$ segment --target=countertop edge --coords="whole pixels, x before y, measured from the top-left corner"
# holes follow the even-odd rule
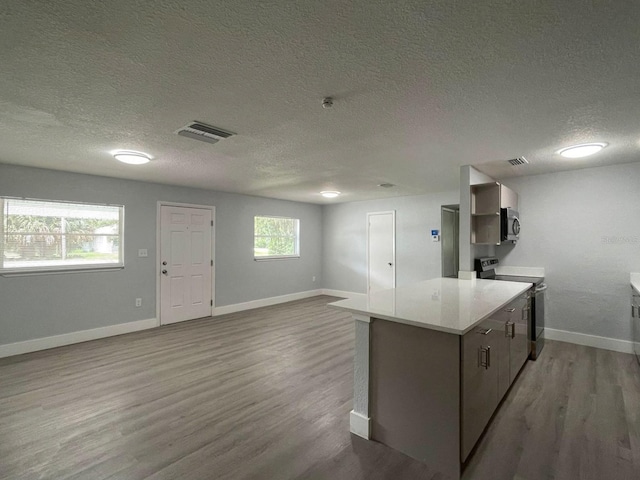
[[[391,315],[387,315],[380,313],[376,313],[345,307],[328,304],[327,307],[334,309],[349,312],[355,314],[367,316],[371,318],[384,320],[416,327],[457,335],[463,335],[464,333],[459,330],[445,327],[438,325],[428,325],[424,323],[414,321],[407,319],[395,317]],[[474,325],[469,327],[469,331]]]
[[[482,318],[483,319],[478,320],[468,327],[461,332],[460,335],[463,335],[467,333],[484,321],[493,315],[499,310],[510,303],[521,295],[529,290],[533,285],[532,283],[518,282],[524,285],[520,292],[514,295],[508,300],[498,306],[493,310]],[[515,281],[510,283],[516,283]]]
[[[534,284],[522,282],[507,282],[510,283],[516,283],[522,287],[519,292],[510,297],[509,299],[498,305],[487,314],[481,318],[476,320],[464,329],[447,328],[440,325],[428,324],[421,322],[417,322],[407,319],[397,317],[387,314],[374,312],[347,307],[339,306],[332,303],[326,305],[330,308],[370,317],[371,318],[380,319],[431,330],[462,336],[470,331],[494,314],[501,308],[508,304],[531,288]]]

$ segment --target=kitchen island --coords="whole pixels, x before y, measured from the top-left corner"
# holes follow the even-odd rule
[[[424,462],[452,478],[459,478],[466,461],[498,405],[528,357],[528,291],[532,284],[526,283],[474,279],[470,280],[440,278],[331,303],[331,307],[351,312],[355,321],[354,384],[354,398],[350,421],[351,432],[367,439],[373,439]]]

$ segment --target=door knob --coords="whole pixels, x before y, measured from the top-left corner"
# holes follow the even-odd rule
[[[166,270],[162,270],[162,274],[167,275],[168,273],[168,271]]]
[[[392,263],[390,262],[387,264],[390,266],[392,266]]]

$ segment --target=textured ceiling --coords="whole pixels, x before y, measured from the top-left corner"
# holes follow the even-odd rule
[[[479,1],[475,2],[358,0],[350,1],[155,1],[111,0],[102,2],[5,0],[0,7],[0,162],[18,164],[319,203],[423,193],[457,188],[459,165],[489,163],[480,168],[500,178],[516,172],[495,162],[523,155],[532,163],[516,171],[528,174],[640,160],[640,57],[640,2],[528,1]],[[173,132],[194,119],[239,133],[234,137],[212,145],[177,136]],[[600,154],[583,161],[564,160],[553,152],[563,146],[586,141],[607,141],[611,145]],[[156,158],[144,167],[119,164],[108,153],[115,148],[143,150]],[[337,200],[323,200],[317,192],[335,188],[345,194]],[[335,96],[333,109],[320,108],[323,96]],[[375,186],[385,181],[398,185],[390,190]]]

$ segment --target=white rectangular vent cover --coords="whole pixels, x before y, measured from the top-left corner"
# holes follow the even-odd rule
[[[215,127],[198,122],[193,122],[176,131],[178,135],[214,144],[218,142],[219,140],[227,138],[235,134],[234,133],[223,130],[217,127]]]
[[[522,165],[529,164],[529,161],[524,157],[519,157],[514,159],[508,160],[509,163],[514,166],[518,166]]]

